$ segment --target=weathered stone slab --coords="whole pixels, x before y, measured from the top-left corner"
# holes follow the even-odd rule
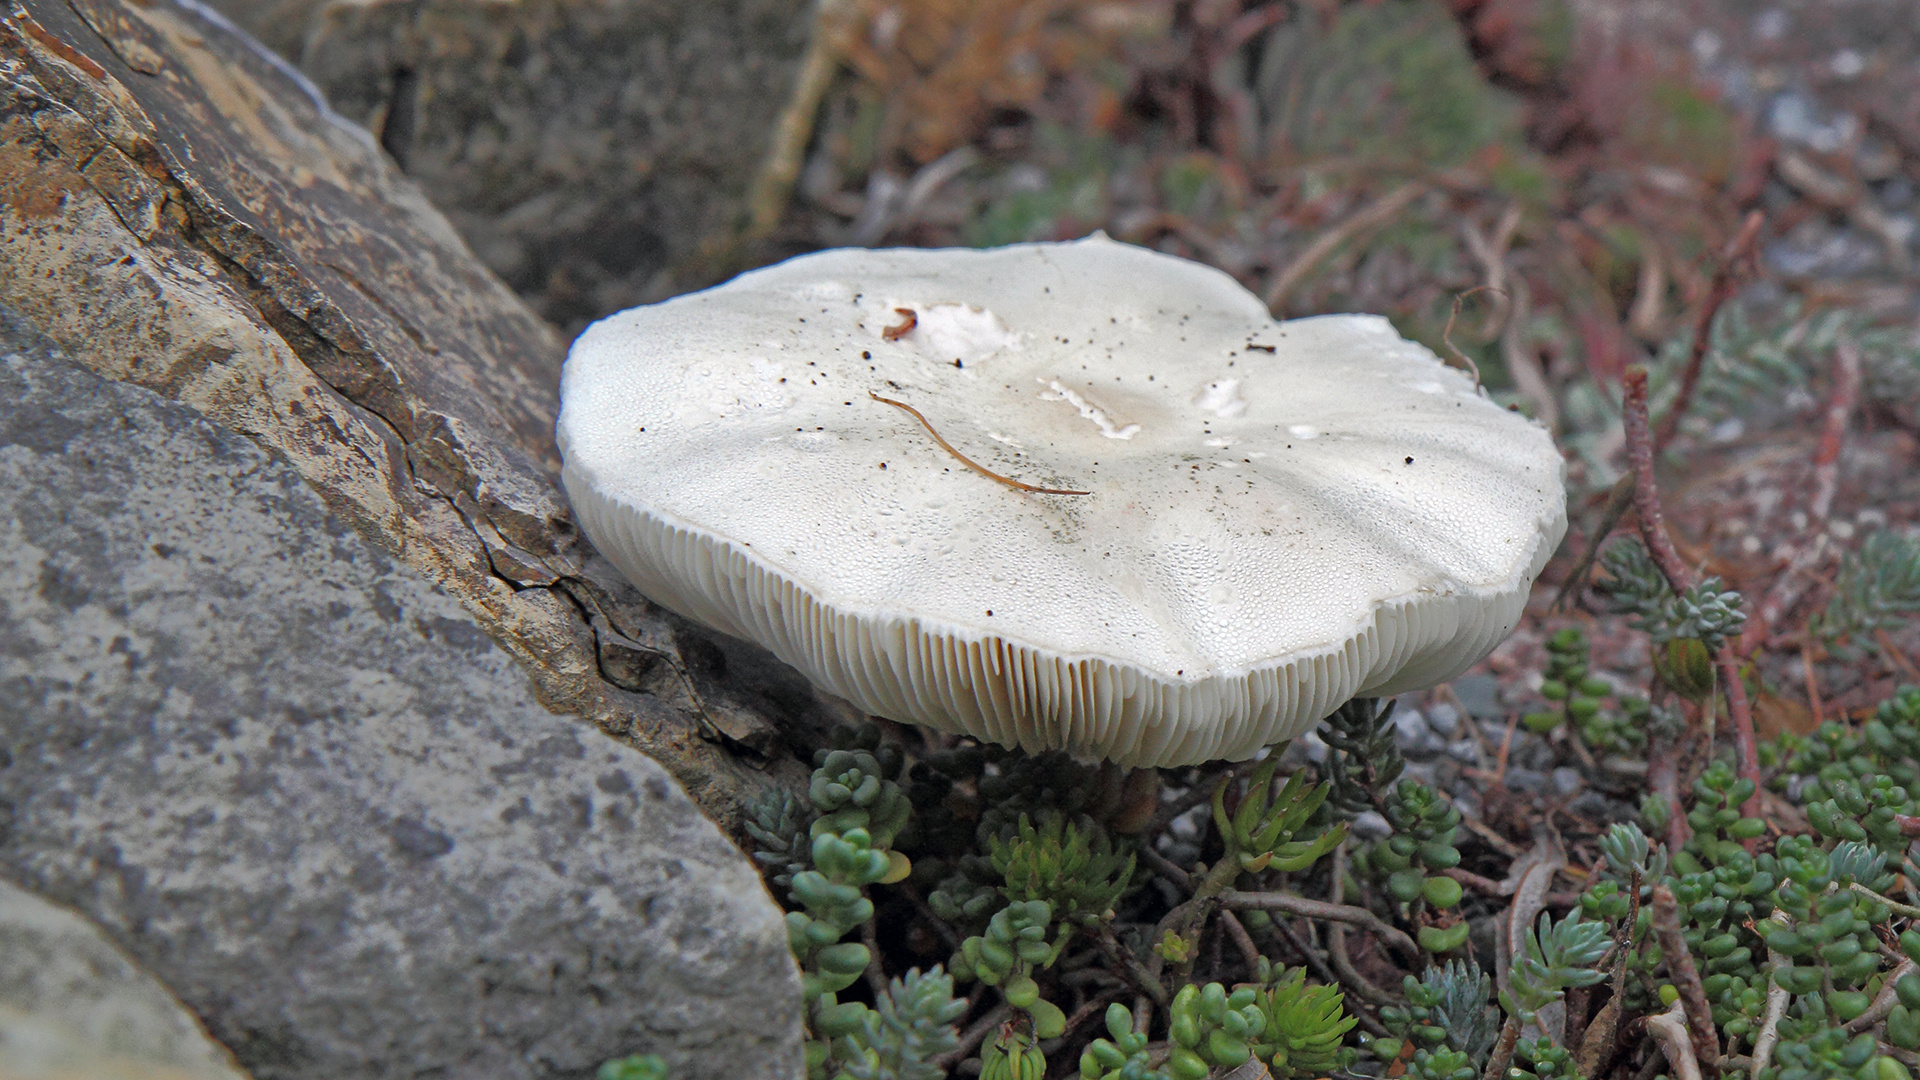
[[[374,130],[488,266],[555,324],[573,329],[607,313],[706,285],[703,248],[724,240],[741,224],[746,193],[767,152],[806,46],[812,0],[526,0],[508,5],[484,0],[335,0],[313,16],[298,62],[342,113]]]
[[[226,1050],[210,1040],[195,1018],[151,975],[140,969],[83,917],[0,880],[0,1080],[246,1080]]]
[[[19,321],[0,320],[0,875],[83,912],[180,996],[259,1080],[348,1080],[427,1075],[486,1078],[585,1077],[605,1058],[649,1050],[665,1056],[675,1078],[800,1077],[798,983],[780,915],[749,863],[647,756],[539,704],[522,668],[453,598],[361,537],[322,502],[293,464],[145,388],[108,382],[57,358]]]
[[[554,334],[468,252],[461,240],[364,131],[339,118],[297,72],[191,0],[18,0],[0,18],[0,300],[98,374],[155,389],[282,455],[346,523],[456,598],[481,629],[527,666],[541,699],[655,755],[711,814],[728,823],[758,794],[806,773],[779,748],[780,727],[821,721],[804,692],[776,697],[736,679],[705,679],[680,656],[688,629],[651,608],[577,536],[557,486],[551,433],[561,346]]]

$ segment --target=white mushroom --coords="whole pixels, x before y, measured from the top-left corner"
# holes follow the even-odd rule
[[[612,316],[585,331],[565,363],[559,433],[567,491],[589,537],[648,597],[688,617],[759,644],[867,712],[1035,751],[1059,749],[1129,765],[1173,765],[1244,756],[1306,730],[1349,698],[1421,688],[1455,677],[1513,630],[1532,582],[1565,532],[1562,460],[1544,429],[1482,397],[1469,379],[1374,316],[1328,316],[1278,323],[1224,272],[1100,238],[986,250],[838,250],[797,258],[710,290]]]

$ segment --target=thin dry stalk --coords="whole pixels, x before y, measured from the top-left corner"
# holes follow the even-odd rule
[[[1512,1061],[1513,1054],[1519,1035],[1521,1025],[1516,1017],[1509,1015],[1502,1026],[1499,1037],[1490,1055],[1481,1080],[1503,1080]]]
[[[1450,338],[1465,299],[1475,293],[1489,290],[1493,286],[1481,285],[1454,295],[1450,313],[1442,334],[1443,343],[1452,355],[1472,376],[1476,389],[1481,385],[1481,376],[1476,362],[1457,347]]]
[[[1643,541],[1674,592],[1682,593],[1695,584],[1692,573],[1674,547],[1666,530],[1654,474],[1654,446],[1648,429],[1647,372],[1644,366],[1636,364],[1628,367],[1623,376],[1625,395],[1623,423],[1630,465],[1635,478],[1634,504]]]
[[[888,980],[882,958],[883,956],[877,936],[877,925],[875,920],[869,919],[860,924],[860,934],[862,943],[866,946],[870,959],[864,973],[865,980],[875,995],[876,1000],[883,999],[888,990]]]
[[[960,1036],[960,1042],[951,1050],[932,1059],[928,1064],[944,1072],[972,1054],[981,1044],[989,1034],[1012,1017],[1012,1009],[1004,1003],[990,1011]]]
[[[1228,937],[1232,939],[1248,968],[1250,978],[1257,972],[1262,953],[1236,914],[1230,910],[1220,910],[1219,915]]]
[[[1047,488],[1027,484],[991,471],[963,454],[944,439],[921,412],[911,405],[894,399],[882,397],[870,391],[869,396],[874,400],[904,410],[918,420],[935,442],[966,467],[986,477],[1004,485],[1027,493],[1058,495],[1090,495],[1091,491]]]
[[[1390,191],[1321,235],[1277,275],[1264,296],[1266,304],[1276,318],[1284,317],[1284,302],[1288,294],[1320,263],[1342,244],[1356,235],[1385,223],[1402,212],[1428,188],[1419,182],[1408,182]]]
[[[818,0],[809,41],[791,94],[775,124],[772,143],[748,194],[748,239],[768,236],[777,227],[795,183],[821,101],[861,20],[857,5],[848,0]]]
[[[1822,429],[1813,459],[1812,478],[1813,489],[1807,508],[1808,523],[1798,544],[1789,543],[1780,556],[1787,566],[1775,579],[1744,630],[1740,644],[1747,653],[1757,649],[1802,596],[1815,567],[1824,559],[1831,546],[1825,528],[1838,487],[1840,458],[1853,415],[1858,405],[1862,382],[1862,361],[1856,343],[1844,338],[1836,343],[1833,361],[1833,385],[1823,410]]]
[[[1867,1011],[1843,1025],[1843,1030],[1850,1034],[1857,1034],[1870,1029],[1888,1017],[1897,1001],[1895,986],[1902,978],[1916,970],[1916,966],[1911,959],[1906,959],[1885,979],[1883,987]]]
[[[1394,1004],[1393,998],[1359,973],[1352,963],[1345,941],[1346,926],[1343,922],[1333,921],[1328,926],[1328,957],[1341,982],[1363,999],[1375,1005]],[[1334,851],[1330,900],[1335,906],[1343,906],[1347,864],[1347,844],[1344,840]]]
[[[1316,900],[1278,892],[1252,892],[1228,890],[1217,895],[1220,906],[1230,911],[1247,910],[1262,910],[1306,917],[1367,929],[1407,956],[1416,959],[1422,955],[1413,939],[1403,931],[1385,922],[1372,912],[1364,908]]]
[[[1824,523],[1829,517],[1837,488],[1839,460],[1852,415],[1858,403],[1863,373],[1862,359],[1855,342],[1843,337],[1836,343],[1833,368],[1834,385],[1824,411],[1822,432],[1814,460],[1814,494],[1809,506],[1809,516],[1815,522]]]
[[[1550,429],[1557,427],[1560,416],[1560,407],[1539,355],[1529,342],[1529,324],[1532,300],[1530,288],[1525,277],[1515,276],[1510,283],[1512,298],[1511,309],[1501,336],[1501,355],[1516,388],[1535,410],[1535,417]]]
[[[1737,291],[1745,275],[1744,269],[1765,218],[1757,209],[1749,214],[1741,228],[1724,249],[1701,308],[1696,316],[1688,360],[1683,370],[1679,393],[1661,422],[1653,443],[1655,452],[1664,450],[1672,440],[1695,392],[1705,357],[1710,348],[1712,324],[1719,310]]]

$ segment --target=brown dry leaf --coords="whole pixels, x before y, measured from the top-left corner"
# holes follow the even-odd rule
[[[1112,0],[862,0],[869,32],[849,48],[847,63],[904,118],[897,144],[916,162],[925,163],[974,137],[993,109],[1028,109],[1038,102],[1052,79],[1074,71],[1085,72],[1111,53],[1117,42],[1158,24],[1152,14],[1164,5],[1150,2],[1117,3]]]
[[[1762,690],[1753,699],[1751,708],[1757,737],[1770,740],[1789,732],[1799,735],[1810,735],[1817,726],[1812,711],[1803,700],[1776,695]]]

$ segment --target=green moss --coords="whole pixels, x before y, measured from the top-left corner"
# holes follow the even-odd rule
[[[1260,59],[1259,96],[1275,142],[1268,149],[1284,159],[1347,157],[1419,167],[1457,165],[1495,145],[1522,152],[1521,108],[1513,98],[1488,84],[1474,63],[1456,20],[1439,0],[1389,0],[1383,3],[1346,5],[1324,30],[1314,18],[1297,20],[1272,33]]]

